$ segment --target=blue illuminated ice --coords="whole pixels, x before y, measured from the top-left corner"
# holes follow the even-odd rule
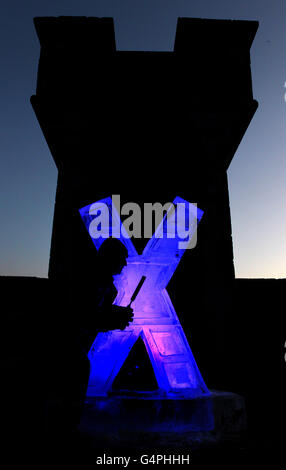
[[[91,370],[87,396],[105,396],[110,389],[115,378],[139,336],[142,337],[156,376],[159,389],[167,395],[174,396],[182,394],[192,397],[208,396],[209,392],[203,380],[179,320],[166,289],[167,285],[176,269],[186,249],[179,248],[178,237],[170,238],[163,236],[159,237],[159,232],[164,231],[166,215],[153,236],[148,242],[142,254],[138,254],[132,242],[124,232],[124,228],[120,221],[119,215],[110,197],[89,205],[80,209],[81,216],[91,236],[90,226],[94,217],[93,207],[107,206],[109,210],[109,216],[106,226],[103,231],[105,237],[110,236],[110,225],[119,227],[118,234],[128,251],[127,265],[120,275],[114,276],[114,283],[118,292],[114,304],[124,306],[128,305],[131,297],[142,276],[146,276],[146,280],[132,306],[134,313],[134,322],[123,331],[115,330],[98,334],[91,348],[89,355]],[[199,222],[204,213],[193,205],[194,210],[189,212],[189,216],[194,218],[195,222]],[[184,203],[186,207],[192,206],[186,201],[178,197],[173,202],[175,209],[178,203]],[[102,236],[98,238],[92,238],[97,250],[104,240]],[[171,216],[171,223],[176,224],[175,211]],[[192,234],[195,235],[196,223]]]

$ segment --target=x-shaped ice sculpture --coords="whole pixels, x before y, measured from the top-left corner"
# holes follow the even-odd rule
[[[141,255],[138,254],[124,227],[121,223],[118,213],[110,197],[84,207],[80,211],[81,216],[91,236],[90,225],[94,219],[94,207],[99,208],[101,204],[108,207],[110,216],[105,227],[101,227],[101,233],[105,233],[105,238],[110,232],[110,223],[120,228],[117,235],[128,250],[127,266],[123,270],[120,275],[114,276],[114,283],[118,292],[114,304],[124,306],[128,305],[132,295],[142,276],[146,276],[146,281],[132,305],[134,313],[134,320],[124,331],[115,330],[97,335],[89,353],[91,369],[87,396],[102,396],[106,395],[135,342],[140,335],[143,340],[155,373],[159,389],[169,395],[186,394],[191,397],[208,396],[209,392],[200,373],[181,325],[166,289],[168,283],[176,269],[185,249],[179,248],[179,240],[176,229],[174,238],[167,238],[166,233],[166,214],[150,239]],[[178,203],[184,203],[189,209],[185,214],[193,220],[184,220],[191,229],[190,239],[195,233],[196,227],[204,212],[181,198],[176,197],[172,204],[175,209]],[[168,227],[177,225],[176,210],[168,214]],[[104,240],[102,236],[98,238],[92,238],[97,250]]]

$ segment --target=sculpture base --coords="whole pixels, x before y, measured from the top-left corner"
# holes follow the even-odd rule
[[[169,449],[211,447],[227,443],[238,444],[242,442],[246,428],[246,416],[244,400],[241,396],[232,393],[212,391],[210,396],[193,399],[181,395],[175,398],[166,397],[157,392],[138,392],[113,394],[107,397],[87,398],[80,426],[81,434],[86,436],[94,442],[94,447],[107,448],[132,448],[136,450],[167,448]]]

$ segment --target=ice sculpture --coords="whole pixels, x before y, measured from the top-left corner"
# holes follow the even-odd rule
[[[157,380],[159,389],[165,394],[172,396],[184,395],[192,398],[210,395],[197,366],[184,332],[166,289],[168,283],[176,269],[185,250],[179,247],[179,239],[176,231],[173,239],[166,236],[166,214],[153,236],[147,243],[142,255],[139,255],[121,223],[119,215],[110,197],[89,205],[80,209],[80,213],[87,229],[92,237],[91,223],[95,217],[93,209],[101,206],[108,207],[109,212],[105,227],[100,228],[105,237],[110,235],[110,226],[117,227],[117,234],[128,251],[127,265],[123,270],[120,275],[114,276],[114,283],[118,292],[114,304],[125,306],[129,304],[132,295],[142,276],[147,276],[138,296],[132,305],[134,312],[134,322],[123,331],[115,330],[98,334],[91,348],[89,355],[91,370],[87,396],[105,396],[110,389],[115,378],[139,336],[143,339],[147,351]],[[195,224],[190,224],[193,228],[192,236],[195,235],[196,226],[204,212],[180,198],[176,197],[172,205],[176,209],[178,202],[193,210],[186,211],[186,217],[191,217]],[[169,215],[168,221],[174,227],[176,223],[176,210]],[[102,236],[98,238],[92,238],[97,250],[104,240]]]

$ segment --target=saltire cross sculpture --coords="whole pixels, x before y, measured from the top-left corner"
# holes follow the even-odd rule
[[[114,277],[114,284],[118,292],[114,304],[123,306],[127,306],[135,289],[144,274],[146,279],[139,294],[133,304],[134,320],[125,330],[114,330],[98,334],[89,352],[91,367],[87,396],[105,396],[110,389],[115,378],[119,372],[136,340],[141,336],[144,343],[152,365],[159,388],[165,395],[174,396],[183,395],[192,398],[210,395],[201,375],[179,320],[166,289],[168,283],[176,269],[186,248],[179,248],[179,239],[176,230],[173,238],[165,236],[167,213],[148,242],[142,254],[138,254],[128,234],[110,197],[84,207],[78,210],[97,250],[110,234],[110,225],[117,228],[117,236],[126,247],[128,251],[127,265],[120,274]],[[195,206],[177,196],[173,202],[175,210],[178,203],[184,203],[186,207],[191,208],[186,213],[186,217],[191,217],[192,221],[183,219],[193,229],[188,237],[194,236],[197,225],[204,213]],[[97,216],[101,206],[108,207],[109,212],[106,227],[101,226],[101,237],[93,237],[92,222]],[[168,215],[169,228],[177,223],[176,210]],[[190,314],[192,307],[190,302]]]

